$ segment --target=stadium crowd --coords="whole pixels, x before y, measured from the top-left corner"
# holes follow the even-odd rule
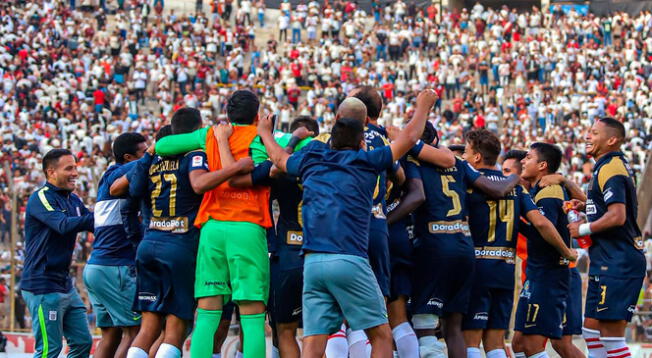
[[[396,0],[390,6],[376,1],[368,13],[350,1],[336,1],[322,7],[319,2],[283,3],[276,23],[271,23],[263,1],[211,1],[205,12],[180,14],[164,9],[162,2],[137,0],[119,2],[120,7],[70,7],[68,0],[13,1],[0,3],[0,46],[2,161],[9,163],[20,204],[19,222],[23,221],[27,198],[45,179],[40,167],[42,156],[52,148],[70,148],[79,160],[80,184],[77,191],[88,206],[97,198],[97,184],[111,160],[110,144],[119,134],[129,131],[151,137],[182,107],[199,108],[206,124],[225,118],[227,98],[234,88],[253,88],[259,95],[263,112],[277,114],[279,127],[287,131],[293,118],[306,115],[316,119],[322,132],[332,129],[337,109],[352,89],[362,84],[378,88],[384,101],[380,125],[403,127],[413,114],[415,97],[423,88],[435,88],[439,98],[430,117],[444,144],[463,144],[463,132],[484,127],[498,134],[504,151],[527,148],[534,141],[560,144],[565,158],[560,172],[588,187],[592,166],[580,140],[596,118],[611,116],[624,123],[628,139],[623,149],[637,175],[644,169],[652,124],[652,14],[646,12],[634,17],[623,13],[603,18],[559,11],[491,9],[478,4],[469,10],[440,13],[434,4],[423,10]],[[8,229],[9,178],[3,167],[0,182],[3,207],[1,240]],[[81,240],[76,258],[84,262],[90,249],[90,240]]]

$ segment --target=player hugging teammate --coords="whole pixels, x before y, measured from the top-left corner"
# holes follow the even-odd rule
[[[572,335],[583,334],[592,358],[626,358],[629,352],[623,338],[645,273],[640,234],[636,221],[636,194],[629,167],[618,147],[624,139],[623,125],[609,117],[596,122],[587,137],[587,151],[597,160],[588,198],[576,186],[556,174],[563,156],[554,144],[533,143],[527,152],[509,151],[501,172],[497,164],[502,148],[496,135],[483,129],[467,132],[461,158],[440,144],[436,128],[426,119],[438,96],[428,89],[418,95],[412,120],[400,131],[378,125],[383,100],[373,87],[359,87],[340,104],[332,132],[319,134],[316,120],[300,116],[290,126],[291,133],[273,132],[272,116],[260,117],[258,97],[248,89],[233,92],[226,110],[230,122],[203,128],[198,110],[181,108],[145,153],[144,138],[131,133],[114,144],[117,165],[105,173],[95,214],[96,248],[85,276],[104,333],[98,355],[180,357],[183,343],[192,330],[191,353],[193,358],[220,357],[213,344],[227,302],[238,306],[244,358],[266,357],[265,326],[267,312],[273,335],[273,357],[431,358],[440,356],[480,358],[482,346],[488,358],[508,357],[504,338],[513,314],[517,247],[527,247],[526,279],[518,300],[513,348],[517,357],[546,357],[545,345],[548,339],[563,358],[579,358],[584,355],[572,343]],[[583,329],[579,274],[573,266],[572,238],[592,236],[590,278]],[[565,209],[568,205],[587,212],[589,223],[568,223]],[[102,289],[99,278],[112,270],[125,277],[121,282],[108,281],[120,295]],[[140,203],[144,234],[133,224]],[[303,327],[302,348],[295,340],[299,327]],[[135,329],[142,313],[141,330]],[[277,219],[271,207],[278,206]]]

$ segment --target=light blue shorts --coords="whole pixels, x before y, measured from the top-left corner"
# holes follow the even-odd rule
[[[306,254],[304,266],[303,309],[304,336],[331,334],[338,331],[345,318],[352,330],[362,330],[378,326],[388,322],[385,302],[373,272],[367,260],[362,257],[351,255],[319,253]]]
[[[132,307],[136,293],[136,279],[134,266],[107,266],[103,265],[87,264],[84,269],[83,275],[84,283],[88,291],[89,297],[96,315],[97,327],[124,327],[140,325],[140,314],[132,311]]]

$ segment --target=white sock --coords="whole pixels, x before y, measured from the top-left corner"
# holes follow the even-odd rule
[[[397,349],[397,353],[400,358],[419,358],[419,343],[415,333],[411,326],[407,321],[397,326],[392,329],[392,335],[394,339]]]
[[[173,345],[166,343],[162,343],[156,353],[155,358],[180,358],[181,356],[181,352],[178,348]]]
[[[221,358],[221,353],[214,353],[212,356],[212,358]]]
[[[543,351],[530,356],[527,357],[529,358],[550,358],[545,350]]]
[[[243,353],[239,351],[236,351],[235,356],[233,357],[238,358],[243,358]]]
[[[148,358],[148,353],[143,350],[143,349],[136,347],[130,347],[128,350],[127,354],[127,358]]]
[[[393,351],[393,358],[400,358],[400,357],[397,351]]]
[[[607,354],[606,350],[603,344],[600,339],[600,332],[596,330],[590,329],[583,327],[582,330],[582,335],[586,343],[588,351],[588,358],[606,358]]]
[[[276,347],[272,346],[272,358],[280,358],[280,352],[278,348],[279,347]]]
[[[327,343],[326,349],[325,353],[327,358],[335,358],[348,357],[349,352],[347,339],[346,334],[346,326],[342,325],[339,331],[329,336]]]
[[[486,358],[507,358],[506,353],[504,349],[495,349],[488,352],[486,352]]]
[[[526,358],[526,356],[524,352],[515,352],[514,354],[514,358]]]
[[[349,329],[347,332],[347,338],[349,349],[349,358],[370,358],[370,345],[368,342],[368,338],[363,330],[359,330],[353,331]]]
[[[467,358],[481,358],[482,356],[480,349],[476,347],[467,347]]]
[[[631,357],[631,354],[624,337],[601,337],[600,340],[604,346],[607,354],[607,358],[624,358]]]

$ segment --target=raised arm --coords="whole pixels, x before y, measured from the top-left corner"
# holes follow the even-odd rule
[[[432,146],[425,144],[417,156],[419,160],[430,163],[437,166],[444,168],[452,168],[455,164],[455,157],[452,151],[445,147],[436,148]]]
[[[571,199],[576,199],[582,202],[586,202],[587,198],[586,194],[582,191],[581,187],[574,182],[570,179],[560,174],[550,174],[550,175],[543,176],[539,182],[539,186],[544,187],[557,184],[564,186],[570,195]]]
[[[290,155],[279,145],[275,142],[272,132],[272,115],[268,115],[268,116],[259,120],[257,128],[260,137],[264,145],[268,155],[273,164],[283,172],[287,171],[286,163]]]
[[[200,149],[205,150],[206,146],[206,137],[209,127],[202,128],[190,133],[178,134],[170,135],[160,139],[156,144],[156,154],[163,156],[170,156],[182,154],[195,150],[199,150]]]
[[[428,115],[437,98],[436,92],[431,89],[428,89],[421,92],[418,96],[416,102],[416,110],[411,120],[398,135],[395,141],[390,144],[393,160],[396,161],[406,154],[417,142],[420,138],[423,132]]]

